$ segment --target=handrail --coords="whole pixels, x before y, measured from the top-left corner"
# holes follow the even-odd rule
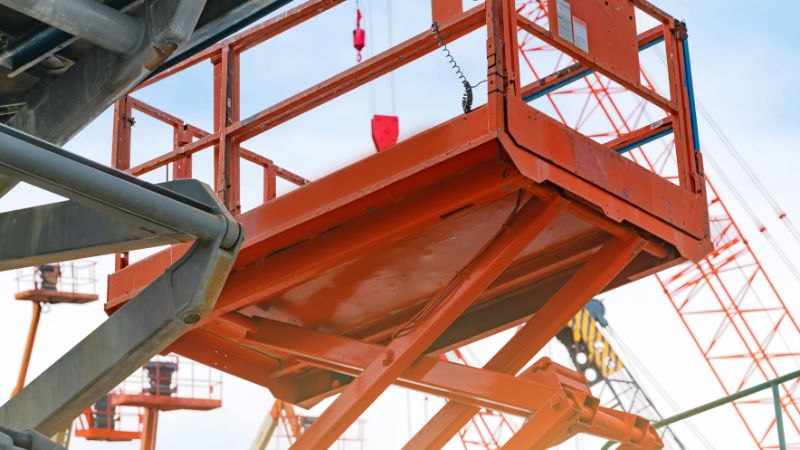
[[[786,450],[786,446],[778,386],[788,381],[800,378],[800,369],[782,376],[751,387],[730,395],[717,399],[664,419],[653,423],[653,427],[657,429],[662,428],[667,426],[692,417],[743,398],[768,389],[772,390],[775,405],[776,419],[776,424],[779,440],[779,449]],[[617,442],[609,441],[600,448],[603,450],[609,449]]]

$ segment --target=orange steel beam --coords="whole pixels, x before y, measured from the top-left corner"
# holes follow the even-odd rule
[[[16,396],[24,387],[31,356],[41,314],[41,304],[35,300],[32,304],[32,315],[25,347],[22,358],[17,382],[11,396]]]
[[[636,80],[629,80],[649,102],[670,112],[661,126],[636,131],[606,145],[550,119],[523,102],[516,40],[520,21],[512,0],[493,0],[463,13],[455,0],[436,0],[434,11],[442,37],[447,43],[485,25],[487,30],[487,104],[398,143],[395,147],[360,161],[239,216],[248,237],[212,314],[172,347],[175,351],[269,387],[277,398],[306,405],[337,392],[342,393],[299,442],[296,448],[327,447],[393,382],[450,398],[449,411],[465,415],[459,408],[492,407],[545,420],[548,413],[530,400],[571,399],[565,408],[579,414],[555,415],[551,439],[566,438],[577,416],[587,432],[603,436],[633,431],[629,426],[639,420],[598,409],[586,389],[566,373],[545,388],[518,372],[592,295],[687,258],[698,258],[707,241],[702,222],[703,188],[688,183],[702,168],[689,145],[679,51],[670,61],[670,99],[652,95]],[[265,169],[264,200],[273,199],[278,170],[271,161],[240,148],[240,143],[437,49],[438,42],[429,30],[246,119],[236,117],[239,53],[341,2],[311,1],[220,44],[181,66],[210,59],[215,68],[214,131],[209,134],[155,109],[144,112],[174,125],[173,151],[130,170],[136,172],[189,158],[193,152],[215,146],[215,188],[236,208],[239,157],[252,160]],[[682,181],[679,187],[617,154],[613,151],[663,131],[669,125],[675,132]],[[464,369],[431,358],[444,349],[527,320],[526,326],[482,369]],[[185,251],[185,246],[175,246],[115,274],[109,286],[108,310],[112,312]],[[564,44],[558,48],[587,67],[625,79],[635,61],[622,69]],[[515,194],[528,205],[482,251],[477,248],[514,207]],[[664,36],[668,50],[675,42],[671,18],[662,16],[662,28],[629,38],[641,41]],[[559,210],[548,220],[533,217],[536,209]],[[429,275],[416,273],[427,263],[442,262]],[[431,276],[418,286],[402,277]],[[426,426],[431,439],[447,439],[433,432],[435,422]],[[538,234],[536,220],[550,224]],[[544,78],[553,84],[561,74]],[[537,430],[528,426],[522,436]],[[539,34],[546,42],[556,38]]]
[[[591,68],[612,80],[651,103],[658,106],[668,113],[676,113],[678,110],[678,106],[675,102],[664,97],[652,90],[642,85],[640,81],[636,80],[630,80],[599,64],[595,58],[581,50],[570,47],[553,38],[552,34],[546,29],[527,18],[519,15],[517,19],[519,26],[525,31],[544,41],[560,51],[570,53],[572,57],[585,66]]]
[[[226,132],[244,141],[322,104],[327,102],[425,55],[438,47],[438,43],[431,32],[427,31],[417,35],[394,47],[374,56],[362,63],[277,104],[252,115],[242,121],[232,124]],[[454,40],[480,27],[484,14],[484,5],[473,8],[440,24],[440,34],[447,41]]]
[[[159,409],[150,407],[144,409],[140,448],[142,450],[156,450],[156,442],[159,414]]]
[[[642,248],[643,242],[637,235],[631,235],[627,240],[614,239],[605,245],[560,289],[553,296],[483,367],[490,370],[495,370],[515,375],[568,321],[586,302],[586,300],[602,290],[623,268],[629,264]],[[456,402],[448,402],[406,445],[406,449],[442,447],[478,412],[478,408]]]
[[[659,450],[664,447],[659,435],[647,420],[632,414],[613,410],[599,406],[599,399],[592,397],[588,385],[582,375],[553,363],[546,357],[537,362],[520,377],[550,383],[561,388],[544,404],[537,414],[527,420],[522,426],[503,446],[502,450],[538,450],[552,447],[579,433],[587,434],[615,441],[622,445],[617,450]]]
[[[523,416],[536,416],[528,423],[535,424],[520,429],[522,439],[513,438],[513,442],[530,443],[531,431],[538,432],[544,430],[542,419],[553,407],[554,401],[563,390],[551,380],[543,379],[538,373],[549,369],[551,365],[548,360],[541,361],[519,377],[488,370],[475,368],[430,357],[420,357],[395,381],[397,385],[459,401],[467,401],[476,406]],[[238,322],[245,321],[245,326],[254,330],[247,338],[254,347],[284,351],[299,355],[316,366],[330,368],[342,373],[357,374],[374,361],[385,355],[386,346],[364,343],[354,339],[319,332],[271,320],[252,320],[241,316],[232,320]],[[579,409],[576,417],[569,417],[574,412],[564,403],[557,411],[566,409],[567,415],[557,417],[559,426],[553,426],[548,444],[557,437],[566,438],[567,431],[576,431],[622,442],[637,442],[645,440],[649,424],[646,420],[604,408]],[[581,393],[588,398],[588,388],[580,375],[560,367],[561,379],[566,373],[570,379],[558,381],[574,391],[569,398]],[[595,406],[599,403],[593,398],[587,402]],[[649,439],[658,439],[654,433]],[[649,445],[640,448],[655,448]],[[521,448],[532,448],[528,445]]]
[[[395,384],[427,393],[517,415],[532,415],[542,402],[548,399],[537,392],[545,385],[497,372],[484,370],[442,360],[435,357],[421,356],[398,377]],[[275,321],[263,319],[252,321],[251,328],[257,330],[247,334],[246,343],[252,348],[286,352],[311,365],[357,376],[374,361],[382,358],[387,352],[386,346],[364,342],[351,338],[316,331]],[[526,392],[526,396],[520,396],[519,392]]]
[[[442,220],[442,216],[453,211],[454,195],[464,205],[480,205],[492,200],[522,180],[512,173],[503,178],[502,164],[487,162],[483,167],[463,174],[466,183],[447,183],[413,196],[415,201],[408,203],[397,203],[364,218],[371,225],[367,228],[358,227],[360,220],[354,220],[347,226],[334,229],[319,238],[314,246],[317,256],[310,260],[304,255],[307,245],[299,244],[275,256],[276,260],[270,264],[271,270],[266,274],[260,264],[253,264],[231,274],[212,315],[217,316],[250,305],[310,278],[323,273],[342,262],[376,248],[383,248],[402,237],[418,232]]]
[[[579,73],[584,72],[584,76],[588,76],[590,72],[585,72],[588,70],[592,71],[594,70],[578,62],[536,81],[529,83],[521,88],[521,98],[527,98],[540,92],[549,90],[574,76],[578,76]],[[638,46],[641,48],[649,45],[660,39],[664,38],[665,31],[663,26],[657,26],[638,35]]]
[[[634,130],[608,142],[607,145],[616,150],[641,142],[646,139],[660,134],[666,132],[670,132],[673,128],[673,120],[670,116],[650,124],[641,128]]]
[[[486,288],[504,269],[508,267],[519,252],[550,224],[563,208],[566,202],[560,197],[555,197],[544,203],[531,199],[513,213],[506,224],[478,255],[473,258],[439,294],[430,301],[413,322],[397,333],[381,357],[375,359],[324,412],[296,443],[298,449],[328,448],[400,374],[410,366],[427,348]]]
[[[291,444],[299,437],[302,431],[299,421],[293,406],[289,403],[277,399],[274,403],[270,413],[275,422],[283,421],[287,434],[287,438]]]
[[[234,215],[238,215],[241,211],[239,178],[240,168],[240,151],[239,142],[228,130],[230,125],[239,121],[240,100],[239,95],[239,54],[233,51],[228,47],[223,47],[219,56],[211,59],[214,69],[214,129],[217,142],[214,148],[214,159],[215,189],[218,196]]]
[[[157,409],[161,411],[186,410],[211,410],[221,407],[221,400],[217,399],[197,398],[175,397],[164,395],[136,394],[109,394],[109,403],[116,406],[131,406]]]
[[[306,111],[336,98],[350,91],[423,56],[437,48],[438,44],[431,32],[427,31],[417,35],[394,47],[373,57],[358,65],[310,88],[271,107],[254,114],[239,122],[231,124],[226,132],[243,141],[264,132],[301,114]],[[453,40],[477,29],[481,24],[483,16],[483,6],[477,6],[441,25],[440,32],[444,39]]]
[[[417,35],[394,47],[348,70],[310,88],[271,107],[254,114],[244,120],[233,119],[222,128],[215,127],[215,133],[181,147],[180,152],[193,153],[208,147],[218,145],[221,135],[226,138],[233,138],[237,142],[242,142],[301,114],[306,111],[338,97],[352,90],[427,54],[439,46],[432,33],[427,31]],[[455,39],[475,30],[481,25],[484,14],[484,6],[480,5],[465,12],[440,25],[440,35],[447,40]],[[293,16],[287,16],[282,19],[292,23]],[[216,52],[211,58],[220,58]],[[221,104],[215,103],[218,110]],[[215,74],[215,80],[220,79]]]
[[[202,149],[193,148],[192,151],[188,151],[186,146],[192,142],[192,138],[204,138],[212,134],[193,125],[185,123],[180,119],[129,95],[125,99],[133,110],[139,111],[174,127],[174,141],[173,150],[136,166],[124,170],[133,175],[139,176],[171,163],[175,163],[174,178],[188,178],[191,174],[191,158],[193,153]],[[274,164],[271,160],[252,151],[240,147],[240,158],[252,162],[265,168],[274,167],[274,176],[278,176],[299,186],[308,184],[309,180],[302,177]],[[178,169],[179,164],[185,166]]]

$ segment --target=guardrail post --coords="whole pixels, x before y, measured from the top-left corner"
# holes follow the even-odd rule
[[[782,409],[780,392],[778,383],[773,383],[772,386],[773,400],[774,398],[775,413],[776,429],[778,434],[779,444],[779,448],[782,450],[786,450],[786,444],[782,413]]]

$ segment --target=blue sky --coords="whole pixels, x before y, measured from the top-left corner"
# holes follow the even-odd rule
[[[798,180],[800,129],[800,26],[800,6],[796,2],[773,0],[768,2],[659,0],[653,3],[688,23],[696,91],[700,101],[722,127],[790,217],[800,217]],[[722,394],[671,307],[650,278],[605,295],[611,325],[683,409]],[[350,0],[325,15],[245,55],[242,61],[242,117],[249,115],[353,65],[355,56],[351,44],[355,2]],[[372,153],[368,119],[372,113],[391,113],[390,79],[386,76],[369,87],[361,88],[249,142],[248,146],[310,180]],[[163,413],[159,439],[160,448],[246,448],[271,402],[266,390],[227,376],[223,409],[207,413]],[[460,113],[461,86],[438,51],[395,73],[395,111],[401,119],[401,139]],[[410,425],[415,428],[442,403],[394,388],[366,414],[366,448],[398,448]],[[210,65],[196,67],[180,78],[156,85],[135,96],[206,129],[210,129],[211,85]],[[104,319],[101,302],[80,307],[56,306],[44,316],[30,372],[38,373]],[[29,305],[11,300],[16,289],[13,273],[0,273],[0,334],[6,344],[0,347],[0,361],[6,361],[0,374],[0,402],[13,385],[29,314]],[[703,147],[744,194],[747,201],[791,255],[800,250],[774,218],[774,213],[757,194],[706,123],[700,122]],[[795,313],[800,316],[799,288],[739,205],[731,208]],[[110,160],[111,116],[107,111],[66,145],[67,149],[105,163]],[[720,410],[697,421],[715,448],[751,448],[731,410]],[[393,0],[392,29],[395,43],[429,27],[429,7],[425,0]],[[167,129],[141,117],[134,131],[134,164],[166,150],[172,143]],[[484,36],[479,32],[449,45],[472,84],[484,79]],[[369,51],[376,52],[388,45],[387,0],[360,0],[366,11]],[[0,201],[0,211],[50,201],[52,197],[23,186]],[[243,169],[243,203],[246,210],[260,202],[260,172],[246,164]],[[196,158],[197,176],[209,182],[209,156],[207,151]],[[98,273],[109,270],[110,258],[98,258]],[[78,440],[73,449],[106,448]],[[162,182],[163,170],[146,178]],[[105,291],[102,275],[97,286],[102,298]],[[137,444],[118,444],[117,449],[138,448]],[[687,442],[695,438],[683,429]],[[477,103],[482,102],[482,90],[478,90]],[[723,197],[731,198],[723,185]],[[410,402],[412,414],[405,413]]]

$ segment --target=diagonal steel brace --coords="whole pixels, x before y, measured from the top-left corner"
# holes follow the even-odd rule
[[[84,159],[37,139],[0,125],[0,173],[68,197],[69,201],[55,207],[48,205],[21,212],[0,214],[0,223],[16,233],[14,238],[0,241],[0,267],[6,269],[32,263],[60,260],[64,257],[87,256],[132,248],[140,248],[178,241],[195,241],[184,256],[147,287],[0,408],[0,426],[21,430],[32,429],[49,436],[64,427],[98,398],[111,390],[155,354],[163,350],[212,310],[239,250],[243,237],[241,228],[208,187],[195,180],[183,180],[156,186]],[[81,212],[102,221],[84,247],[74,245],[74,226],[82,222]],[[67,228],[61,232],[41,226],[43,219]],[[12,241],[18,239],[28,244],[17,247]]]

